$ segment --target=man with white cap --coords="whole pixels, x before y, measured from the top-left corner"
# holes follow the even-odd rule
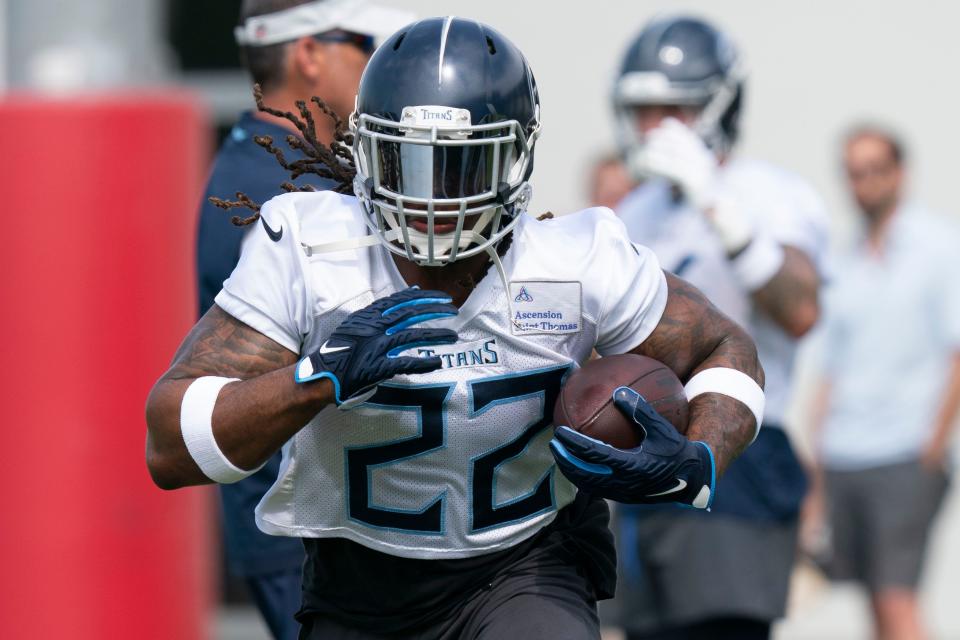
[[[333,140],[333,120],[320,113],[309,100],[316,95],[344,120],[351,113],[361,74],[378,39],[388,35],[412,19],[409,13],[385,8],[359,0],[244,0],[235,34],[244,66],[262,89],[264,106],[281,111],[297,111],[296,101],[306,101],[315,111],[317,139],[327,145]],[[205,313],[239,259],[244,230],[231,224],[230,216],[207,201],[210,196],[231,196],[239,190],[261,203],[280,193],[280,184],[290,176],[253,138],[268,135],[281,147],[288,134],[300,135],[289,121],[262,111],[245,112],[226,139],[215,160],[200,211],[197,252],[199,311]],[[279,452],[257,473],[237,484],[221,485],[225,540],[230,573],[243,577],[273,636],[279,640],[296,639],[299,627],[292,615],[300,608],[303,547],[298,539],[270,536],[259,532],[254,520],[254,508],[277,477],[281,458]],[[300,186],[308,182],[318,190],[331,188],[333,183],[314,176],[293,181]],[[290,161],[300,158],[299,152],[284,150]]]

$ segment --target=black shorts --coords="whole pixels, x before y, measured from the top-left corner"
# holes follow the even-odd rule
[[[673,506],[625,507],[620,511],[618,531],[622,565],[621,595],[623,627],[638,633],[694,624],[709,619],[734,617],[770,622],[784,616],[796,545],[798,511],[806,490],[806,477],[784,430],[766,423],[753,444],[731,464],[723,478],[718,479],[712,513],[702,512]]]
[[[501,552],[457,560],[419,560],[390,556],[342,539],[306,539],[307,561],[304,570],[304,604],[297,617],[303,627],[302,640],[325,638],[362,640],[394,637],[432,639],[521,637],[525,640],[572,638],[600,638],[595,601],[613,596],[616,560],[606,502],[580,494],[549,526],[529,540]]]
[[[741,518],[678,509],[664,512],[652,512],[621,527],[620,550],[626,561],[632,553],[641,566],[626,568],[622,575],[620,592],[623,626],[632,632],[648,632],[696,623],[715,618],[741,618],[769,622],[784,616],[795,552],[797,523],[754,522]]]

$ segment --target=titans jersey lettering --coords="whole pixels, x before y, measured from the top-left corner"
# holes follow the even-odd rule
[[[417,354],[423,357],[437,356],[441,358],[443,368],[458,368],[500,364],[500,358],[496,338],[491,338],[468,344],[458,344],[441,347],[421,348],[416,349]]]
[[[505,287],[494,268],[479,283],[454,318],[433,320],[424,324],[453,328],[460,338],[456,344],[412,349],[407,354],[439,355],[444,367],[428,374],[399,376],[381,384],[372,399],[349,412],[328,406],[287,444],[279,477],[256,510],[258,527],[271,534],[307,537],[342,537],[393,555],[418,558],[452,558],[473,556],[514,545],[538,532],[573,498],[576,489],[557,471],[549,448],[551,413],[564,378],[596,349],[602,354],[622,353],[640,344],[658,323],[666,301],[666,283],[655,257],[645,249],[634,251],[622,226],[608,209],[593,209],[543,222],[522,218],[503,263],[509,285]],[[380,246],[307,257],[300,246],[343,240],[367,234],[361,211],[354,197],[325,192],[288,194],[269,201],[260,212],[271,229],[285,229],[277,242],[262,234],[249,234],[238,266],[216,300],[224,310],[297,353],[309,353],[320,346],[349,313],[406,286],[387,251]],[[518,320],[537,327],[517,327],[513,312],[529,315]]]

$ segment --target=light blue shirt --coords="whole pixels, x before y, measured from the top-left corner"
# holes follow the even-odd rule
[[[826,299],[824,318],[825,344],[825,373],[833,385],[822,439],[822,453],[825,467],[838,470],[854,470],[896,463],[919,457],[932,432],[941,403],[952,354],[960,349],[960,232],[945,219],[931,215],[915,205],[906,205],[893,215],[883,251],[878,256],[862,242],[838,265]]]

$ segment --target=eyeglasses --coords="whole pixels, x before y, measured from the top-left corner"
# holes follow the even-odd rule
[[[323,42],[349,44],[357,47],[365,54],[372,54],[375,49],[375,42],[372,36],[340,30],[333,30],[312,36],[315,41]]]
[[[857,167],[847,166],[846,171],[848,178],[851,182],[859,182],[871,178],[884,178],[888,176],[892,170],[896,168],[896,164],[892,161],[882,162],[867,163]]]

